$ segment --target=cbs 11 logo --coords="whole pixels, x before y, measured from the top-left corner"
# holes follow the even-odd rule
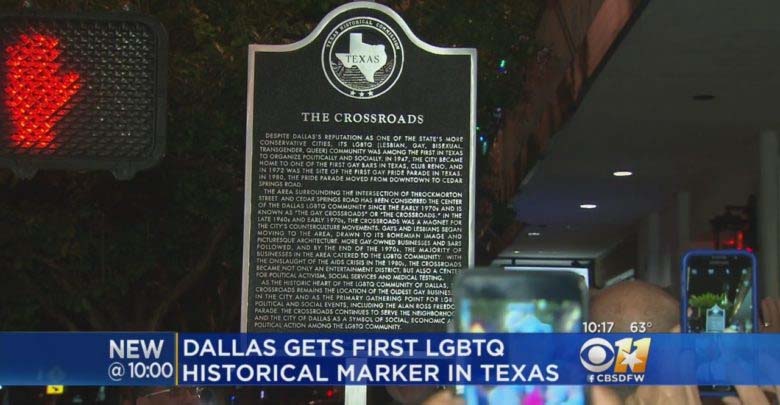
[[[581,346],[580,355],[580,361],[584,368],[590,372],[599,374],[588,376],[588,382],[599,382],[603,383],[618,382],[643,382],[651,342],[651,338],[644,338],[636,340],[629,338],[620,339],[612,343],[602,338],[591,338]],[[617,354],[613,348],[613,344],[617,351]],[[632,374],[627,374],[629,369]],[[612,373],[608,372],[612,367]]]

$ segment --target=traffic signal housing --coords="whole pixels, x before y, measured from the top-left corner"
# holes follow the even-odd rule
[[[167,82],[167,36],[161,24],[153,18],[128,12],[96,14],[62,14],[26,12],[0,15],[0,167],[11,168],[19,177],[30,178],[40,169],[59,169],[80,171],[110,170],[118,180],[131,178],[137,171],[153,166],[164,155],[165,145]]]

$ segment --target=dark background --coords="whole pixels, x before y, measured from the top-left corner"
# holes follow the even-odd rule
[[[207,1],[76,1],[50,0],[36,2],[40,9],[72,12],[118,10],[126,3],[137,12],[158,17],[168,31],[170,44],[168,82],[167,154],[155,168],[138,173],[131,181],[117,181],[107,172],[76,173],[60,171],[41,171],[31,180],[19,180],[8,170],[0,169],[0,330],[133,330],[238,331],[240,306],[247,45],[251,43],[280,44],[297,41],[307,35],[326,13],[344,1],[307,0]],[[478,120],[482,131],[494,131],[497,125],[492,113],[497,107],[517,104],[522,92],[523,65],[536,50],[532,35],[542,2],[538,1],[382,1],[402,14],[419,37],[438,46],[476,47],[479,51]],[[0,11],[14,11],[20,1],[0,0]],[[507,72],[498,68],[501,59],[516,68]]]

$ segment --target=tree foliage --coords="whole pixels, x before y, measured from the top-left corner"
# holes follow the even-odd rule
[[[38,0],[37,6],[45,10],[83,11],[118,10],[128,2],[136,12],[154,15],[162,21],[169,34],[168,154],[159,165],[127,181],[116,181],[107,173],[40,172],[32,181],[17,181],[9,171],[0,172],[0,329],[160,330],[210,331],[237,330],[240,302],[247,44],[254,43],[289,43],[306,36],[327,12],[343,2],[331,0],[196,0],[146,0],[131,2],[112,0]],[[477,47],[479,51],[479,115],[482,128],[495,128],[494,109],[516,104],[522,92],[522,66],[535,51],[531,37],[542,1],[538,0],[396,1],[384,2],[402,13],[421,38],[436,45]],[[20,1],[0,0],[0,10],[11,11]],[[498,63],[506,59],[507,73],[499,71]]]

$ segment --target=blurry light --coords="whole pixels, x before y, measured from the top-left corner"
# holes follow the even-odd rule
[[[633,174],[633,172],[629,171],[615,171],[614,173],[613,171],[613,176],[618,177],[625,177],[632,176]]]
[[[260,399],[264,399],[265,397],[265,392],[266,391],[262,390],[260,392]]]
[[[580,208],[585,209],[593,209],[597,208],[597,206],[596,204],[588,203],[582,203],[584,204],[580,204]]]
[[[485,142],[486,140],[485,136],[484,135],[480,135],[479,137],[479,141],[481,142]]]
[[[334,396],[334,392],[333,389],[328,389],[326,392],[326,397],[328,398],[332,398]]]
[[[709,275],[713,275],[715,273],[714,269],[708,269],[708,273]]]
[[[501,59],[499,62],[498,72],[505,74],[507,71],[507,62],[505,59]]]
[[[537,237],[541,235],[541,233],[539,232],[531,231],[533,232],[528,232],[527,236],[528,235],[530,237]]]
[[[521,253],[520,252],[519,250],[516,250],[512,253],[517,254]]]

